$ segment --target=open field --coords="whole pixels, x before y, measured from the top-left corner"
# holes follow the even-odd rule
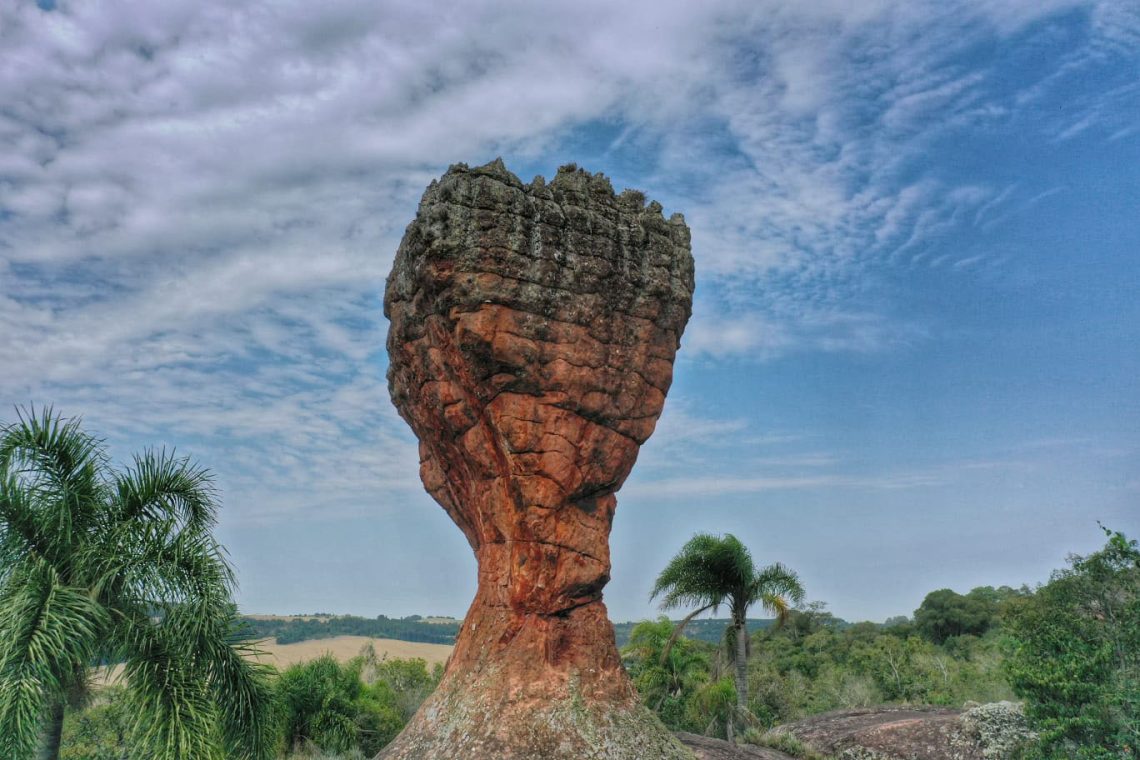
[[[360,654],[362,648],[371,643],[378,657],[386,657],[390,659],[401,659],[422,658],[432,665],[445,662],[453,649],[452,645],[413,642],[357,636],[340,636],[332,638],[309,640],[281,645],[266,640],[261,646],[266,652],[267,661],[282,669],[294,663],[308,661],[330,651],[342,663]]]
[[[453,649],[452,645],[412,642],[357,636],[340,636],[332,638],[309,640],[283,645],[279,645],[270,640],[261,641],[260,646],[265,654],[262,660],[282,670],[293,664],[314,659],[330,652],[339,662],[345,662],[358,655],[365,646],[371,643],[378,658],[403,659],[421,658],[427,661],[429,667],[437,663],[444,663]],[[115,683],[122,671],[122,665],[117,665],[101,671],[97,682],[101,684]]]

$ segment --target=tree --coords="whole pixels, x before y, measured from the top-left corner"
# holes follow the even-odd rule
[[[350,753],[358,751],[371,758],[393,740],[439,680],[439,674],[429,674],[424,659],[390,660],[377,658],[373,646],[367,645],[361,654],[342,665],[330,654],[302,663],[291,665],[276,683],[282,732],[287,750],[301,752],[311,747],[327,752]]]
[[[703,726],[690,726],[686,721],[686,704],[696,692],[710,678],[709,660],[704,650],[711,646],[704,642],[697,642],[681,637],[665,652],[666,645],[672,640],[674,625],[663,616],[656,621],[642,621],[633,628],[628,644],[622,649],[631,678],[643,701],[654,710],[671,730],[700,730]]]
[[[719,726],[723,726],[726,738],[732,742],[734,717],[739,708],[736,701],[738,696],[731,678],[726,677],[717,681],[708,682],[701,687],[689,702],[687,711],[692,719],[699,725],[704,724],[703,733],[710,736]]]
[[[1006,664],[1013,690],[1026,701],[1026,714],[1039,736],[1037,758],[1140,758],[1140,547],[1121,533],[1105,530],[1108,540],[1104,548],[1086,557],[1072,556],[1070,569],[1054,572],[1050,581],[1031,596],[1014,601],[1006,615],[1012,650]]]
[[[132,717],[120,686],[110,685],[100,690],[85,709],[70,712],[65,719],[60,756],[61,760],[121,760],[129,755],[129,736]]]
[[[730,640],[733,646],[734,676],[737,708],[743,711],[747,704],[747,663],[749,640],[746,625],[747,612],[752,605],[759,604],[782,621],[794,604],[800,603],[804,597],[804,590],[795,573],[778,563],[757,569],[749,551],[735,536],[728,534],[722,537],[698,533],[685,544],[658,577],[651,594],[651,599],[662,596],[661,608],[697,607],[677,625],[673,640],[693,618],[710,609],[715,610],[725,603],[731,613]],[[731,721],[726,730],[731,739]]]
[[[218,504],[208,471],[164,451],[142,453],[123,472],[112,471],[102,442],[83,432],[77,420],[67,420],[44,408],[38,416],[33,408],[0,431],[0,756],[17,760],[30,757],[38,750],[42,760],[58,758],[65,711],[83,701],[94,663],[122,663],[132,724],[130,745],[137,756],[163,759],[268,758],[274,739],[265,669],[245,657],[253,652],[232,604],[233,574],[212,534]]]
[[[936,644],[941,644],[951,637],[965,635],[982,636],[994,623],[998,614],[1000,595],[991,587],[980,587],[963,596],[950,589],[942,589],[929,593],[914,614],[915,628],[929,640]]]
[[[366,689],[356,669],[341,666],[330,653],[319,658],[290,666],[281,676],[277,684],[287,748],[296,751],[310,743],[323,750],[343,752],[356,748],[359,744],[360,730],[357,720],[360,710],[358,704]]]

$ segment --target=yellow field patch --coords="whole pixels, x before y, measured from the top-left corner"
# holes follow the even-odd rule
[[[345,662],[358,655],[366,645],[372,644],[378,658],[397,659],[421,658],[427,661],[429,668],[436,663],[444,663],[451,654],[452,645],[415,642],[359,636],[339,636],[333,638],[310,640],[282,645],[275,644],[272,639],[261,641],[260,648],[265,652],[262,660],[282,670],[290,665],[315,659],[329,652],[339,661]],[[122,671],[122,665],[102,669],[97,676],[97,684],[103,685],[116,682]]]

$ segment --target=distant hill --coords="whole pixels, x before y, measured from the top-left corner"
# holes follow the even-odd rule
[[[730,623],[730,619],[698,619],[690,622],[685,628],[684,636],[691,639],[715,643],[719,643],[723,638],[725,630]],[[616,638],[619,649],[626,645],[633,629],[640,621],[627,622],[614,624]],[[768,619],[746,619],[749,633],[770,627],[776,621]]]
[[[321,613],[291,616],[251,615],[243,617],[257,638],[275,639],[278,644],[289,644],[301,641],[324,639],[340,636],[362,636],[424,643],[453,644],[461,622],[455,618],[410,616],[403,618],[389,618],[383,615],[371,618],[347,615],[341,616]],[[684,633],[689,638],[715,643],[722,641],[729,619],[700,619],[689,622]],[[618,648],[626,645],[637,621],[614,623]],[[748,619],[750,633],[769,627],[775,622],[767,619]]]

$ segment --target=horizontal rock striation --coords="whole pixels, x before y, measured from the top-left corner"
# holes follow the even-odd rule
[[[660,205],[631,190],[616,196],[607,178],[565,165],[548,185],[539,177],[526,186],[498,161],[476,169],[457,164],[427,189],[397,253],[385,296],[392,401],[420,440],[421,476],[426,488],[465,534],[478,560],[479,586],[442,683],[383,758],[575,758],[692,757],[639,703],[620,662],[601,596],[610,574],[608,539],[618,491],[655,426],[672,379],[673,360],[691,310],[694,274],[688,229],[679,213],[665,220]]]

